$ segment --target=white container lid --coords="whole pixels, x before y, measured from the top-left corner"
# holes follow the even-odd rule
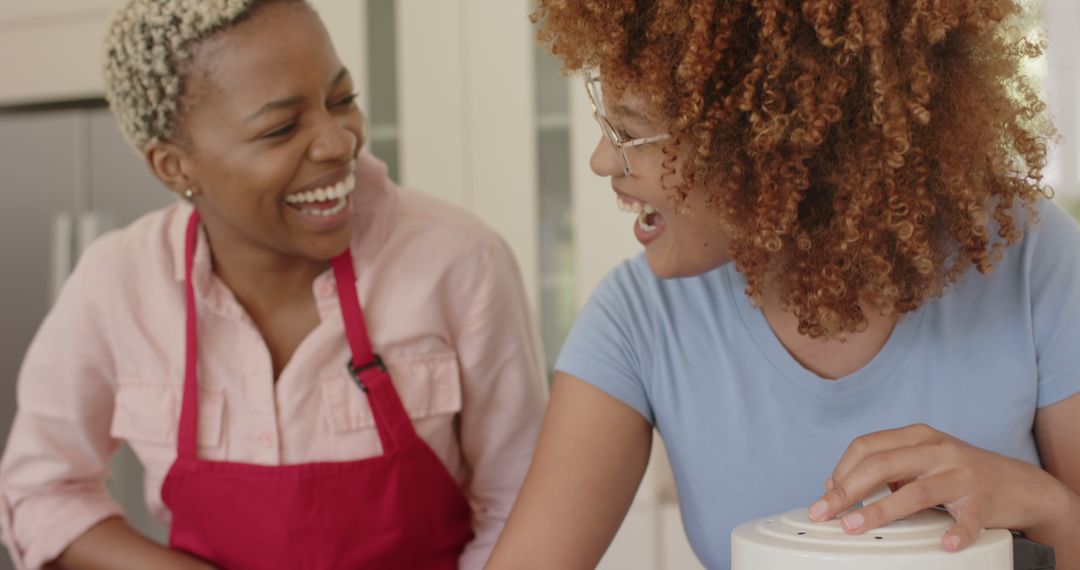
[[[941,537],[956,523],[947,513],[931,509],[863,534],[849,535],[842,528],[838,519],[820,523],[809,520],[805,509],[797,509],[784,514],[751,521],[736,528],[731,535],[732,557],[732,570],[835,570],[840,569],[911,570],[1013,570],[1012,537],[1010,531],[997,529],[984,531],[974,544],[956,553],[946,552],[941,545]]]

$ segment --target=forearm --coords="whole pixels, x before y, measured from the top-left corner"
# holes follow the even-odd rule
[[[1064,497],[1057,502],[1059,508],[1053,510],[1054,516],[1050,518],[1042,525],[1026,530],[1025,534],[1031,539],[1054,547],[1055,553],[1057,570],[1080,570],[1080,496],[1063,484],[1061,487]]]
[[[57,562],[61,568],[74,570],[91,569],[112,569],[116,570],[153,568],[165,570],[192,570],[213,568],[208,564],[195,558],[159,545],[133,530],[122,518],[111,517],[94,526],[81,536],[62,553]]]
[[[653,429],[636,411],[581,380],[559,372],[556,377],[537,448],[522,490],[514,505],[508,522],[495,548],[488,566],[490,570],[538,568],[594,568],[605,552],[630,506],[649,460]]]
[[[1049,490],[1048,499],[1039,503],[1040,512],[1046,514],[1034,528],[1022,529],[1031,539],[1054,546],[1058,570],[1080,570],[1080,456],[1075,451],[1080,448],[1080,394],[1076,394],[1055,404],[1039,409],[1036,414],[1034,431],[1042,465],[1049,477],[1047,486],[1042,487]]]

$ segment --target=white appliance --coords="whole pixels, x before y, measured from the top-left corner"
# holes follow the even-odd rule
[[[907,518],[860,535],[849,535],[841,528],[839,520],[817,523],[808,518],[805,509],[798,509],[780,515],[754,520],[739,526],[732,533],[732,570],[912,570],[1014,570],[1012,533],[1007,530],[993,529],[984,531],[974,544],[956,553],[946,552],[941,545],[941,536],[956,523],[949,514],[935,509],[929,509]]]

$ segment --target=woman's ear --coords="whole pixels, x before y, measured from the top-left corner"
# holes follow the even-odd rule
[[[176,144],[168,142],[152,142],[147,144],[144,150],[144,157],[153,174],[173,192],[181,196],[196,186],[195,182],[190,173],[190,160],[188,154]]]

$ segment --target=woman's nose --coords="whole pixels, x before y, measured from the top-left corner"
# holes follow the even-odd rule
[[[601,136],[590,158],[589,164],[592,171],[597,175],[602,177],[617,176],[624,174],[624,169],[618,156],[618,151],[614,146],[605,136]]]
[[[338,162],[352,159],[356,154],[362,141],[363,133],[362,126],[359,134],[338,120],[328,116],[323,122],[317,135],[310,148],[310,159],[315,162]]]

